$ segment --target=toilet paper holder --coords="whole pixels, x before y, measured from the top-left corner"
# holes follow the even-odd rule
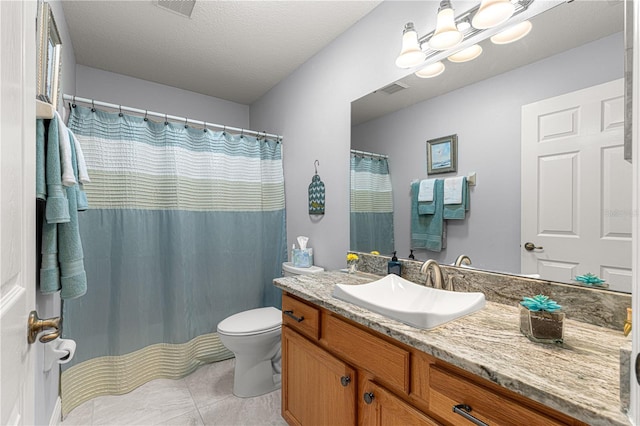
[[[68,363],[74,356],[76,348],[76,341],[69,339],[56,338],[48,344],[44,346],[44,372],[50,371],[55,363],[62,364]]]

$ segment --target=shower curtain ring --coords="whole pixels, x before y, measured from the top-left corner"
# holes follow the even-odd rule
[[[317,176],[317,166],[319,166],[319,161],[316,159],[314,163],[315,169],[315,173]]]
[[[122,108],[121,104],[120,106],[119,104],[119,117],[123,117]]]
[[[73,98],[72,102],[73,102],[71,105],[72,108],[76,108],[76,97],[74,94]]]
[[[167,114],[165,114],[165,118],[164,125],[167,126],[169,124],[167,116]]]
[[[146,109],[145,112],[144,119],[142,119],[146,122],[148,121],[148,117],[147,116],[148,112]]]
[[[241,139],[245,138],[244,137],[244,129],[241,129]]]
[[[185,118],[185,122],[184,127],[186,130],[189,126],[188,125],[188,118]]]
[[[224,124],[223,129],[222,135],[225,136],[226,136],[226,124],[225,126]]]
[[[207,124],[205,120],[204,125],[204,127],[203,132],[206,133],[207,133],[208,129],[207,131]]]
[[[92,105],[91,112],[96,112],[94,101],[93,98],[91,102]]]

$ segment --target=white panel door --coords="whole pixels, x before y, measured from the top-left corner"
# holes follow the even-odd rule
[[[35,305],[35,112],[35,31],[36,1],[0,1],[0,404],[0,425],[34,425],[34,372],[33,351],[27,343],[27,317]]]
[[[577,275],[593,273],[606,280],[610,289],[631,292],[631,216],[632,166],[623,159],[623,134],[624,114],[623,79],[522,106],[521,265],[523,274],[540,274],[542,278],[563,282],[572,282]],[[524,248],[526,241],[540,248],[529,251]]]

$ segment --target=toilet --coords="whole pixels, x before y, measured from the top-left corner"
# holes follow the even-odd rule
[[[233,394],[239,397],[252,397],[264,394],[279,389],[281,385],[281,335],[282,315],[280,310],[274,307],[264,307],[240,312],[230,316],[220,322],[217,327],[217,332],[223,345],[235,354],[235,364]],[[294,267],[292,263],[284,262],[282,268],[284,276],[303,275],[317,273],[325,270],[320,267],[314,266],[307,268]]]

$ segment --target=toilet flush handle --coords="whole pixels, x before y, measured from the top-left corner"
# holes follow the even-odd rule
[[[284,313],[284,314],[294,319],[298,323],[303,321],[304,319],[304,317],[302,316],[298,317],[294,315],[293,310],[287,310],[282,312]]]

